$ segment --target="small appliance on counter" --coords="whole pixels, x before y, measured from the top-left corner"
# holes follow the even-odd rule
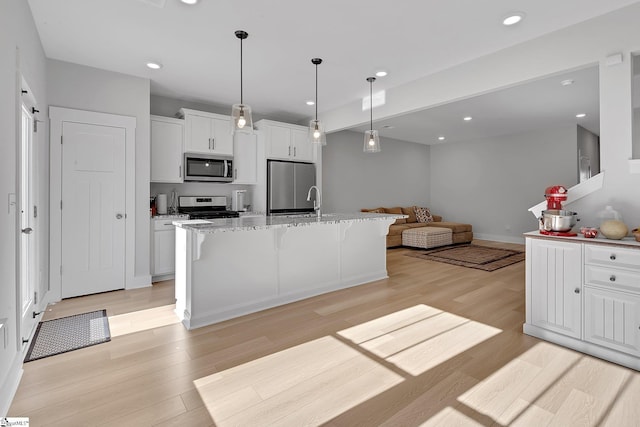
[[[545,189],[545,197],[547,201],[547,210],[542,211],[542,215],[539,219],[539,233],[546,235],[572,237],[576,237],[577,233],[570,231],[576,223],[577,213],[563,209],[562,203],[567,200],[567,194],[568,190],[563,186],[552,186]]]
[[[237,211],[242,212],[246,211],[246,206],[245,202],[246,190],[234,190],[232,193],[232,201],[231,208],[233,211]]]
[[[165,194],[158,194],[156,197],[156,210],[158,215],[163,215],[167,214],[167,195]]]
[[[204,219],[227,218],[235,218],[239,217],[239,213],[236,211],[231,211],[227,210],[227,196],[179,196],[179,203],[178,212],[182,214],[188,214],[190,219]]]

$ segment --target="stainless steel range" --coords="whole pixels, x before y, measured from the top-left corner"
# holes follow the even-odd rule
[[[239,212],[227,210],[227,200],[226,196],[180,196],[178,211],[183,214],[188,214],[190,219],[204,219],[227,218],[232,218],[239,217]]]

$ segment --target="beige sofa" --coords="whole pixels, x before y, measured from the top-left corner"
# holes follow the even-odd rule
[[[400,207],[388,208],[382,207],[371,209],[361,209],[362,212],[377,212],[408,215],[407,219],[399,219],[393,224],[389,228],[386,241],[387,248],[394,247],[402,245],[402,232],[408,229],[418,227],[435,227],[448,228],[452,230],[452,244],[472,242],[473,238],[472,225],[467,224],[443,221],[441,216],[433,215],[433,222],[418,222],[416,216],[414,205],[409,207]]]

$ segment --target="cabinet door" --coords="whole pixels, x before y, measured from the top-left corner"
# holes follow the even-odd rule
[[[203,116],[189,114],[185,116],[185,152],[208,153],[212,153],[212,139],[213,135],[212,122],[210,118]]]
[[[164,230],[156,230],[154,233],[153,262],[153,270],[152,275],[174,274],[175,270],[175,229],[166,229]]]
[[[212,137],[212,152],[214,153],[233,156],[233,137],[230,128],[230,120],[211,118],[211,126],[213,130]]]
[[[293,148],[292,153],[294,159],[300,161],[313,162],[313,151],[314,147],[308,138],[308,130],[292,129],[291,132],[292,138],[291,136],[292,144]]]
[[[635,355],[640,357],[640,296],[590,287],[585,287],[585,340],[599,345]]]
[[[156,120],[152,118],[151,123],[151,182],[161,182],[178,183],[183,182],[182,173],[183,141],[183,125],[172,119],[169,121]]]
[[[293,153],[291,145],[291,129],[279,126],[268,126],[267,135],[268,157],[272,158],[288,160],[292,157]]]
[[[239,133],[234,136],[234,157],[233,161],[234,169],[234,184],[256,184],[257,180],[257,140],[256,135],[244,134]]]
[[[581,272],[582,258],[582,245],[578,243],[567,243],[533,239],[531,243],[532,252],[531,265],[531,300],[532,324],[559,333],[576,338],[581,338],[582,276]]]

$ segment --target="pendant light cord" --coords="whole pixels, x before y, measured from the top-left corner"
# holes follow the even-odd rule
[[[373,131],[372,124],[372,113],[373,107],[372,90],[372,86],[373,80],[368,81],[370,82],[370,130]]]
[[[318,115],[318,68],[318,64],[315,64],[315,93],[315,117],[316,123],[317,125]]]
[[[240,104],[243,105],[243,52],[242,43],[243,39],[241,37],[240,42],[240,78],[241,80],[240,85],[240,89],[241,95]]]

